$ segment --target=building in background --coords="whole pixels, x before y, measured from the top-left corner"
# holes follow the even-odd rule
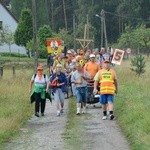
[[[16,31],[18,24],[18,22],[14,15],[10,12],[11,6],[7,6],[2,2],[4,1],[0,0],[0,34],[1,38],[0,38],[1,40],[4,36],[3,35],[4,30],[9,33],[13,33],[12,34]],[[11,40],[9,44],[7,43],[2,43],[0,40],[0,52],[11,52],[9,53],[13,52],[22,54],[26,54],[26,51],[24,47],[19,46],[14,43],[11,43]]]

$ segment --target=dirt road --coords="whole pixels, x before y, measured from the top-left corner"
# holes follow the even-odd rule
[[[55,102],[51,105],[47,100],[47,103],[46,112],[44,117],[40,117],[38,118],[34,116],[30,119],[24,127],[19,130],[21,130],[19,136],[14,138],[10,142],[5,144],[5,146],[4,150],[65,150],[65,144],[63,139],[62,134],[64,131],[65,124],[67,120],[67,116],[68,100],[66,100],[65,107],[65,112],[62,116],[58,117],[56,115]],[[82,124],[85,128],[84,139],[82,135],[83,146],[80,150],[129,150],[129,148],[128,144],[126,140],[122,134],[118,126],[115,121],[105,120],[105,121],[101,119],[102,117],[101,109],[97,103],[97,107],[95,109],[92,105],[88,106],[87,113],[91,117],[86,117]],[[73,149],[76,150],[76,148]]]

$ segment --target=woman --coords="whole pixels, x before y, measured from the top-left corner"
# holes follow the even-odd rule
[[[62,66],[61,64],[57,64],[56,67],[56,73],[52,74],[51,78],[50,79],[50,85],[52,86],[52,90],[54,94],[54,98],[56,102],[57,112],[57,116],[60,116],[61,112],[62,114],[64,110],[63,111],[64,103],[64,92],[66,92],[66,90],[67,80],[65,75],[62,71]]]
[[[48,78],[47,75],[46,76],[43,72],[43,66],[41,65],[40,64],[37,68],[37,73],[32,76],[29,87],[29,92],[33,91],[32,92],[31,98],[35,101],[35,116],[39,117],[39,111],[41,111],[41,116],[44,116],[45,109],[46,99],[46,93],[48,92],[49,84]],[[34,83],[34,87],[32,91],[32,89]]]

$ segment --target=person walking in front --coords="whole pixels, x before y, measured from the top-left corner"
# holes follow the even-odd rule
[[[71,83],[74,83],[76,87],[76,92],[77,108],[77,113],[76,113],[77,115],[81,114],[81,106],[83,106],[83,108],[82,113],[86,113],[86,103],[87,95],[86,97],[87,93],[87,80],[91,79],[90,76],[87,71],[86,71],[82,68],[81,64],[77,63],[76,65],[76,69],[78,69],[72,74],[71,79]]]
[[[32,92],[32,96],[35,102],[35,116],[39,117],[39,111],[41,111],[41,116],[44,116],[46,101],[46,94],[48,91],[49,85],[49,81],[47,75],[46,76],[43,72],[43,67],[44,66],[40,65],[37,68],[37,73],[32,76],[29,87],[29,92],[33,91]],[[32,91],[32,89],[34,83],[34,87]]]
[[[95,55],[94,54],[90,54],[90,61],[85,64],[84,69],[88,72],[92,79],[93,79],[96,74],[100,69],[100,67],[95,61]]]
[[[64,111],[64,92],[66,92],[66,90],[67,80],[65,75],[62,71],[62,66],[61,64],[57,64],[56,67],[56,73],[52,74],[51,78],[50,79],[50,84],[52,88],[52,90],[54,94],[54,99],[56,102],[57,112],[57,116],[61,116],[59,115],[62,114]]]
[[[113,107],[114,96],[115,92],[117,95],[118,91],[118,86],[117,81],[116,74],[114,70],[110,68],[110,61],[108,60],[104,60],[103,65],[103,69],[98,72],[94,78],[95,82],[94,83],[94,88],[93,93],[96,94],[97,92],[97,87],[99,83],[100,85],[100,103],[102,104],[103,118],[101,119],[106,120],[107,118],[107,108],[108,106],[109,114],[109,119],[112,120],[113,120],[115,116],[114,115],[113,111],[114,107],[113,109],[114,105]]]

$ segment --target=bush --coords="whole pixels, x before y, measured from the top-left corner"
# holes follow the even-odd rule
[[[25,54],[11,53],[11,54],[8,52],[2,52],[4,53],[0,53],[0,56],[7,57],[11,56],[12,57],[19,57],[24,58],[28,56]]]

